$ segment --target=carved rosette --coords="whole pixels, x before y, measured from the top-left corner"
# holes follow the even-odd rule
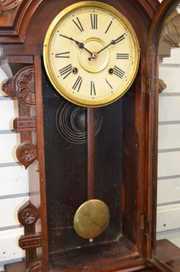
[[[0,13],[1,13],[12,10],[19,6],[22,1],[23,0],[0,0]]]
[[[37,156],[37,151],[36,146],[30,143],[24,143],[20,144],[16,150],[16,156],[19,162],[27,168],[29,166],[36,160]]]
[[[35,225],[35,224],[39,218],[39,212],[37,208],[29,201],[26,203],[19,209],[18,214],[18,218],[20,223],[24,226]]]

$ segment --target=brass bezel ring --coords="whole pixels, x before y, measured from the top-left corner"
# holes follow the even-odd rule
[[[101,107],[110,104],[114,102],[124,95],[130,88],[136,78],[139,67],[140,59],[140,47],[138,39],[134,29],[128,19],[124,15],[111,5],[102,2],[94,1],[82,1],[71,5],[61,11],[54,19],[51,23],[47,31],[44,42],[43,51],[43,56],[45,68],[47,74],[51,83],[56,90],[61,95],[66,99],[71,102],[79,106],[96,108],[97,107]],[[77,9],[83,7],[95,7],[99,8],[104,9],[114,14],[126,27],[131,34],[134,45],[135,51],[134,56],[135,54],[135,58],[131,75],[124,89],[121,88],[113,93],[115,94],[110,97],[104,98],[100,100],[92,99],[90,102],[90,100],[75,96],[69,91],[64,88],[57,79],[54,75],[52,70],[49,51],[49,47],[51,39],[60,20],[69,13]]]

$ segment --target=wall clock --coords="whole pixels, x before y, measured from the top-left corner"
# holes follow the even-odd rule
[[[138,69],[140,53],[139,44],[134,30],[127,18],[121,14],[118,10],[111,6],[101,2],[91,1],[85,1],[69,6],[58,14],[51,24],[47,32],[44,44],[44,58],[46,70],[50,80],[57,91],[68,100],[78,105],[93,107],[102,106],[113,102],[127,92],[134,80]]]
[[[127,19],[113,7],[104,3],[86,1],[69,6],[58,14],[51,24],[47,32],[44,44],[44,61],[47,74],[52,84],[59,93],[66,99],[78,105],[92,107],[97,107],[112,103],[126,93],[133,82],[137,73],[139,63],[140,53],[139,44],[135,32]],[[92,241],[106,230],[110,222],[110,212],[109,208],[105,202],[99,199],[95,199],[95,192],[89,197],[90,192],[86,192],[90,199],[82,204],[77,210],[74,217],[74,229],[78,235]],[[89,186],[94,187],[95,177],[89,178],[90,175],[95,175],[94,166],[96,157],[92,156],[88,165],[94,172],[93,174],[87,172],[85,179],[89,182]],[[95,129],[91,127],[91,131],[89,130],[92,139],[88,139],[92,146],[88,145],[87,155],[92,153],[93,148],[95,153],[95,141],[92,140],[95,135]],[[91,119],[92,123],[94,115],[91,113]],[[87,126],[84,122],[84,129]],[[95,188],[90,190],[96,191]]]
[[[152,49],[147,63],[148,30],[159,5],[157,0],[111,0],[98,1],[55,0],[51,1],[43,0],[22,0],[11,12],[11,17],[4,14],[0,37],[14,76],[2,87],[6,93],[18,101],[19,116],[14,122],[14,128],[20,134],[21,144],[17,149],[17,159],[27,168],[36,160],[38,161],[39,181],[30,179],[30,201],[19,210],[18,217],[25,230],[19,241],[20,246],[26,251],[26,270],[33,272],[65,272],[154,271],[160,271],[161,264],[157,264],[157,260],[152,258],[155,241],[154,231],[155,227],[155,204],[154,184],[156,183],[154,159],[156,155],[155,151],[157,110],[156,105],[157,93],[152,85],[151,72],[147,68],[146,63],[153,64]]]

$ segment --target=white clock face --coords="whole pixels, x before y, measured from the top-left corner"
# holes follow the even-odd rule
[[[112,7],[103,3],[97,2],[80,2],[63,10],[54,20],[50,26],[47,33],[44,44],[44,60],[47,73],[55,89],[63,96],[70,101],[78,105],[93,107],[99,107],[113,102],[123,95],[129,89],[135,78],[138,69],[139,61],[139,45],[134,31],[132,27],[125,17]]]

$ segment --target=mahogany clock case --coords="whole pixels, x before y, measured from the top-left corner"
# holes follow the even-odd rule
[[[19,216],[20,222],[25,226],[25,236],[19,241],[22,248],[26,250],[26,266],[32,271],[81,271],[85,269],[89,271],[119,271],[123,269],[138,269],[147,267],[147,261],[152,255],[152,247],[155,241],[152,231],[155,221],[152,211],[153,202],[152,193],[152,176],[153,170],[151,145],[154,138],[151,129],[155,121],[149,114],[154,114],[148,110],[155,97],[149,96],[146,78],[146,53],[148,37],[148,32],[152,18],[159,6],[158,1],[110,0],[102,1],[113,6],[126,16],[135,30],[141,47],[141,61],[137,77],[128,93],[121,99],[112,105],[99,109],[94,109],[94,121],[88,119],[89,109],[81,108],[73,105],[61,97],[53,88],[46,75],[42,59],[42,51],[44,38],[49,25],[55,16],[66,7],[76,2],[75,0],[57,1],[40,0],[34,1],[28,0],[13,9],[11,19],[4,17],[0,22],[3,26],[0,30],[0,36],[6,56],[13,71],[13,78],[5,85],[4,90],[7,94],[17,99],[19,107],[19,119],[14,122],[15,128],[21,135],[21,145],[19,149],[19,159],[27,167],[37,158],[39,164],[40,184],[40,199],[32,197],[31,202],[20,209]],[[110,224],[106,231],[92,243],[77,237],[72,228],[72,220],[74,213],[81,203],[87,199],[87,167],[89,158],[87,152],[87,127],[91,128],[94,124],[96,133],[95,142],[95,193],[97,197],[105,201],[110,208],[111,218]],[[21,154],[26,154],[27,143],[30,150],[31,160],[27,163],[26,156],[23,160]],[[40,233],[36,233],[36,223],[38,218],[41,226]],[[30,187],[32,191],[35,185],[33,180],[30,180]],[[33,220],[29,220],[27,211],[33,214]],[[37,248],[41,248],[41,255],[38,254]],[[36,145],[36,151],[32,148]],[[28,90],[28,95],[24,90]]]

